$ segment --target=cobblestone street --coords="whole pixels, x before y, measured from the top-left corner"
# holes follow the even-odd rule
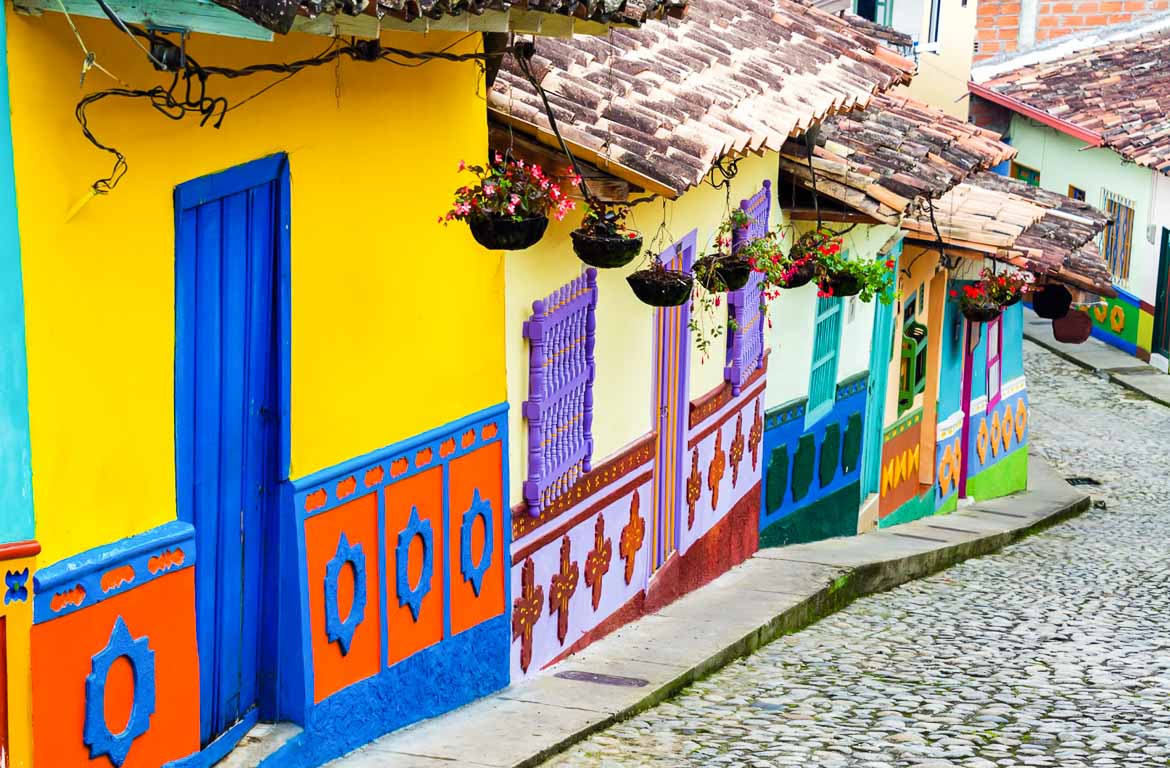
[[[546,764],[558,766],[899,766],[991,768],[995,766],[1170,766],[1170,438],[1170,410],[1142,399],[1026,342],[1032,457],[1048,460],[1062,476],[1091,476],[1103,484],[1091,492],[1107,504],[992,556],[966,562],[934,576],[861,601],[797,634],[780,639],[642,715],[596,735]]]

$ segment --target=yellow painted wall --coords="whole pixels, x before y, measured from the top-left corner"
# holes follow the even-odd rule
[[[173,396],[174,278],[173,187],[185,181],[276,152],[289,153],[292,182],[292,476],[302,476],[504,400],[502,329],[503,275],[500,255],[480,250],[463,227],[436,225],[458,183],[457,162],[486,156],[484,89],[476,65],[433,62],[417,68],[351,62],[307,70],[228,115],[220,130],[167,120],[141,100],[109,99],[90,109],[90,126],[100,138],[124,151],[130,172],[112,194],[92,200],[70,221],[65,215],[95,179],[108,174],[112,158],[86,143],[73,116],[81,54],[62,14],[48,13],[39,18],[11,15],[8,34],[14,145],[26,301],[32,458],[37,531],[46,563],[156,526],[175,517]],[[324,50],[326,39],[298,34],[265,44],[194,34],[186,47],[202,64],[234,66],[302,58]],[[164,82],[134,45],[106,21],[76,20],[82,35],[103,66],[140,88]],[[478,36],[398,34],[384,37],[388,45],[428,50],[471,51]],[[213,91],[235,102],[276,79],[261,76],[234,81],[211,79]],[[95,70],[87,78],[85,91],[117,85]]]
[[[959,0],[941,0],[939,37],[936,50],[920,50],[917,74],[905,89],[911,95],[937,107],[956,117],[965,120],[968,114],[967,85],[971,72],[978,0],[969,0],[965,4]],[[921,0],[925,3],[922,18],[921,40],[927,40],[929,17],[929,0]]]
[[[636,300],[624,278],[643,265],[637,260],[626,268],[598,270],[598,297],[595,357],[597,371],[594,386],[594,466],[652,429],[653,329],[654,309]],[[527,250],[508,254],[505,259],[506,311],[505,332],[508,366],[511,495],[513,504],[523,500],[522,483],[527,474],[527,429],[519,407],[528,395],[528,346],[522,335],[522,323],[531,316],[531,304],[580,274],[584,266],[574,255],[568,233],[580,224],[580,212],[574,211],[563,223],[552,222],[542,242]],[[690,190],[675,201],[642,203],[633,210],[628,224],[643,233],[647,247],[664,220],[674,242],[698,228],[696,259],[710,248],[714,232],[725,217],[726,192],[704,185]],[[689,394],[692,400],[722,384],[726,349],[726,334],[713,339],[706,361],[699,352],[692,334]],[[776,157],[770,155],[742,159],[731,189],[732,206],[759,191],[764,180],[775,177]],[[723,300],[709,322],[726,325],[726,304]],[[780,214],[773,206],[772,221]]]

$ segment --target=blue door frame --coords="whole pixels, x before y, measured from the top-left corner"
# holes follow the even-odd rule
[[[862,461],[862,483],[861,500],[866,499],[869,495],[880,491],[881,457],[883,442],[885,406],[894,335],[896,303],[884,304],[876,301],[874,307],[875,311],[872,334],[865,424],[863,432],[864,446]],[[888,259],[894,261],[894,286],[891,291],[897,292],[898,273],[903,241],[899,239],[889,252]]]
[[[288,474],[289,335],[288,331],[289,181],[287,157],[281,153],[177,186],[174,197],[176,218],[176,328],[175,375],[176,477],[179,518],[194,525],[196,532],[196,615],[200,666],[201,742],[207,752],[226,753],[275,697],[275,616],[278,485]]]

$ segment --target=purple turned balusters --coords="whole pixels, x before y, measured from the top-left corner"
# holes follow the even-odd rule
[[[738,396],[747,377],[760,366],[763,354],[763,319],[760,305],[762,298],[761,284],[762,276],[754,272],[747,285],[729,295],[728,310],[737,327],[729,336],[725,379],[731,383],[733,396]],[[762,190],[750,198],[741,202],[740,207],[751,219],[748,225],[733,232],[732,249],[736,252],[744,243],[767,234],[771,202],[771,180],[764,180]]]
[[[595,343],[596,271],[589,268],[586,273],[533,304],[534,314],[524,325],[524,336],[530,340],[530,366],[529,399],[523,404],[523,414],[528,420],[529,446],[528,478],[524,484],[524,496],[531,515],[539,516],[540,510],[569,490],[574,482],[591,469],[594,363],[593,354]]]

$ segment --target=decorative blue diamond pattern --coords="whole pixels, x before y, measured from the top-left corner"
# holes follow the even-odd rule
[[[89,748],[91,761],[105,755],[118,768],[124,763],[134,741],[148,731],[156,703],[155,688],[155,653],[150,648],[146,637],[133,639],[122,617],[117,616],[106,647],[91,658],[91,672],[86,678],[85,720],[83,730],[83,742]],[[130,716],[124,730],[118,734],[111,733],[105,718],[105,693],[107,678],[114,661],[124,656],[131,665],[133,673],[133,698]]]
[[[327,563],[324,583],[326,632],[329,642],[337,642],[343,655],[348,654],[356,628],[364,621],[364,613],[367,601],[366,574],[366,560],[360,543],[353,545],[349,544],[346,534],[342,532],[339,539],[335,556]],[[354,592],[352,604],[348,616],[343,619],[340,615],[338,595],[340,572],[347,564],[352,565],[354,574]]]
[[[478,487],[473,491],[473,499],[468,509],[463,512],[461,526],[461,570],[464,580],[470,582],[477,597],[480,593],[484,576],[492,561],[494,542],[493,509],[490,500],[482,499]],[[472,563],[472,532],[476,517],[482,517],[485,531],[483,549],[478,563]]]
[[[420,519],[417,508],[412,506],[406,527],[399,532],[396,553],[396,587],[400,606],[409,605],[414,622],[418,621],[422,600],[429,593],[433,570],[433,529],[430,521]],[[411,588],[408,567],[410,545],[416,536],[421,539],[423,547],[423,556],[422,571],[417,585]]]

